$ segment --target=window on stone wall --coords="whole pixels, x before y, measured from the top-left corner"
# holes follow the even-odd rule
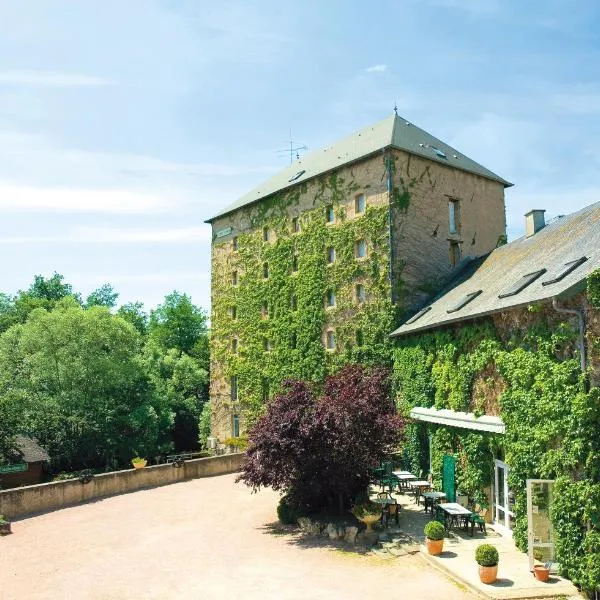
[[[333,205],[328,205],[326,208],[326,222],[329,223],[334,223],[335,221],[335,214]]]
[[[367,301],[366,300],[366,293],[365,286],[362,284],[357,284],[355,290],[356,297],[356,301],[358,304],[362,304]]]
[[[328,330],[326,333],[326,348],[329,350],[334,350],[336,347],[336,343],[335,334],[333,330]]]
[[[261,314],[262,318],[267,318],[269,315],[269,308],[268,301],[264,300],[261,305]]]
[[[336,251],[334,247],[330,247],[328,248],[327,249],[327,260],[329,264],[333,264],[335,262],[336,258]]]
[[[336,303],[336,298],[335,293],[333,290],[329,290],[326,296],[326,306],[329,308],[335,307]]]
[[[230,377],[230,393],[231,401],[233,401],[234,402],[238,400],[238,377],[235,375]]]
[[[268,242],[269,240],[269,229],[266,227],[264,227],[263,230],[263,242]]]
[[[269,382],[268,378],[262,376],[261,381],[261,393],[263,402],[268,402],[269,398]]]
[[[294,217],[292,220],[292,231],[293,233],[297,233],[300,232],[300,221],[298,217]]]
[[[238,274],[237,270],[233,270],[235,271],[232,271],[232,278],[231,278],[233,287],[238,285]]]
[[[361,258],[365,258],[367,255],[367,245],[365,240],[358,240],[355,244],[355,257],[360,259]]]
[[[355,334],[356,344],[357,346],[362,347],[364,344],[364,336],[362,330],[358,329]]]
[[[233,338],[231,341],[231,352],[234,354],[236,354],[238,350],[238,340],[237,338]]]
[[[297,311],[298,307],[297,296],[294,294],[292,294],[290,300],[290,306],[292,311]]]
[[[355,197],[355,214],[361,214],[365,212],[366,206],[366,198],[365,194],[360,194]]]
[[[296,349],[297,347],[297,334],[296,332],[292,332],[290,340],[290,345],[291,349]]]
[[[231,306],[230,309],[229,313],[232,320],[236,320],[237,318],[237,307],[235,306]]]
[[[240,420],[239,415],[235,414],[232,417],[232,437],[239,437],[240,435]]]
[[[292,257],[292,272],[294,273],[298,271],[298,258],[297,254],[294,254]]]
[[[452,267],[456,267],[460,263],[461,259],[461,252],[460,243],[452,241],[450,244],[450,263]]]
[[[264,262],[263,265],[263,279],[268,279],[269,275],[269,266],[268,262]]]
[[[238,237],[236,236],[235,235],[232,239],[232,249],[235,251],[239,250],[238,249]]]
[[[449,199],[448,207],[449,209],[449,234],[458,234],[460,231],[460,208],[459,201],[455,199]]]
[[[263,350],[266,352],[270,352],[271,350],[271,341],[267,337],[263,338]]]

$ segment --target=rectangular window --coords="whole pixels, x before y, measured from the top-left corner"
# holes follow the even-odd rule
[[[298,271],[298,257],[295,253],[292,258],[292,272],[294,273]]]
[[[458,234],[460,229],[460,223],[459,202],[458,200],[450,199],[448,204],[449,212],[449,234]]]
[[[335,216],[334,209],[333,205],[328,205],[326,208],[326,222],[329,223],[334,223],[335,221]]]
[[[355,257],[358,258],[365,258],[367,255],[367,245],[365,240],[360,240],[356,242],[355,247]]]
[[[263,230],[263,242],[268,242],[269,240],[269,231],[267,227],[264,227]]]
[[[432,309],[432,307],[431,306],[427,306],[418,312],[412,317],[406,321],[406,324],[411,324],[417,321]]]
[[[238,342],[237,338],[233,338],[231,341],[231,352],[234,354],[236,354],[238,350]]]
[[[365,194],[360,194],[355,197],[355,214],[360,214],[365,212],[366,204],[366,199]]]
[[[336,253],[335,248],[331,247],[330,246],[327,250],[327,260],[329,264],[331,264],[335,262],[336,258]]]
[[[517,294],[532,283],[542,275],[546,272],[546,269],[541,269],[541,270],[530,273],[524,276],[520,279],[503,293],[497,296],[499,298],[503,298],[512,296]]]
[[[459,242],[450,242],[450,263],[452,267],[456,267],[460,263],[461,259],[461,250]]]
[[[292,229],[293,233],[297,233],[300,232],[300,222],[298,217],[294,217],[292,220]]]
[[[356,287],[356,300],[358,304],[362,304],[362,303],[366,302],[366,292],[365,288],[363,284],[357,284]]]
[[[235,375],[231,377],[230,382],[230,391],[231,401],[236,402],[238,399],[238,379]]]
[[[235,414],[232,417],[232,437],[236,438],[240,436],[240,424],[239,415]]]
[[[268,300],[267,302],[266,300],[262,302],[261,309],[261,315],[263,318],[267,318],[269,315],[269,311]]]
[[[269,382],[268,378],[262,376],[261,381],[261,392],[263,402],[268,402],[269,398]]]
[[[327,349],[331,350],[335,349],[336,345],[335,335],[334,331],[330,330],[326,332],[326,345]]]
[[[271,343],[269,339],[265,337],[264,339],[263,337],[263,350],[266,352],[270,352],[271,350]]]
[[[232,239],[232,249],[235,251],[239,250],[238,249],[238,237],[236,236],[235,235]]]
[[[268,279],[269,275],[269,266],[268,262],[264,262],[266,263],[263,263],[263,277],[264,279]]]
[[[336,301],[335,293],[333,291],[329,291],[327,295],[326,301],[327,307],[335,307]]]
[[[587,257],[584,256],[576,260],[565,263],[561,269],[550,278],[542,281],[542,285],[545,286],[561,281],[563,279],[572,272],[585,262],[587,261]]]
[[[362,330],[357,330],[356,333],[356,342],[357,346],[362,347],[364,344],[364,336]]]
[[[234,270],[232,273],[232,284],[233,286],[237,286],[238,284],[238,274],[237,270]]]
[[[237,308],[236,306],[232,306],[231,308],[230,306],[230,316],[232,320],[236,320],[237,318]]]
[[[292,332],[290,341],[290,345],[291,349],[296,349],[297,347],[297,334],[296,332]]]
[[[297,297],[296,295],[292,295],[290,299],[290,306],[292,311],[297,311],[298,307]]]
[[[456,312],[460,310],[476,298],[482,293],[482,290],[477,290],[477,291],[470,293],[465,296],[452,308],[445,311],[450,314],[451,313]]]

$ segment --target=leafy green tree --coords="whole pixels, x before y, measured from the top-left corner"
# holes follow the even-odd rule
[[[199,427],[199,432],[201,447],[206,448],[207,446],[207,440],[211,433],[211,417],[212,413],[211,408],[211,402],[207,401],[204,405],[200,416]]]
[[[119,295],[110,284],[106,283],[89,294],[86,300],[85,308],[89,308],[93,306],[102,306],[111,309],[115,307],[117,299]]]
[[[137,331],[143,336],[147,335],[148,327],[148,316],[143,309],[143,303],[139,302],[122,304],[117,311],[117,315],[119,316],[134,326]]]
[[[84,310],[72,295],[57,301],[52,311],[41,309],[33,310],[25,323],[14,325],[0,336],[0,406],[7,406],[21,415],[21,428],[35,435],[48,450],[57,466],[63,469],[124,466],[135,453],[151,457],[161,451],[172,423],[172,413],[159,396],[155,395],[140,358],[141,338],[133,326],[101,306]]]

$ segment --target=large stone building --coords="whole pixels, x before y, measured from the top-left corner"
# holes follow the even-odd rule
[[[211,397],[213,434],[222,440],[239,435],[285,378],[296,377],[317,381],[344,362],[382,363],[391,361],[391,347],[388,335],[402,315],[420,304],[469,258],[482,255],[505,242],[504,190],[510,183],[406,120],[394,115],[325,148],[309,153],[208,220],[213,230],[212,259]]]

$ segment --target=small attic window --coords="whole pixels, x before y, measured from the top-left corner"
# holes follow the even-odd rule
[[[302,171],[297,172],[293,177],[288,180],[289,182],[293,182],[297,180],[307,171],[303,170],[300,170]]]
[[[542,281],[542,285],[544,286],[559,282],[589,259],[585,256],[576,260],[565,263],[560,271],[557,272],[555,276],[549,279]]]
[[[506,291],[503,293],[498,295],[498,298],[503,298],[512,296],[517,294],[527,287],[547,271],[546,269],[542,269],[526,275],[521,278]]]
[[[407,321],[406,320],[406,324],[411,324],[417,321],[418,320],[428,312],[430,311],[432,307],[428,306],[423,309],[417,313]]]
[[[452,308],[446,311],[448,313],[453,313],[458,311],[468,304],[482,293],[482,290],[477,290],[477,291],[470,293],[465,296]]]

